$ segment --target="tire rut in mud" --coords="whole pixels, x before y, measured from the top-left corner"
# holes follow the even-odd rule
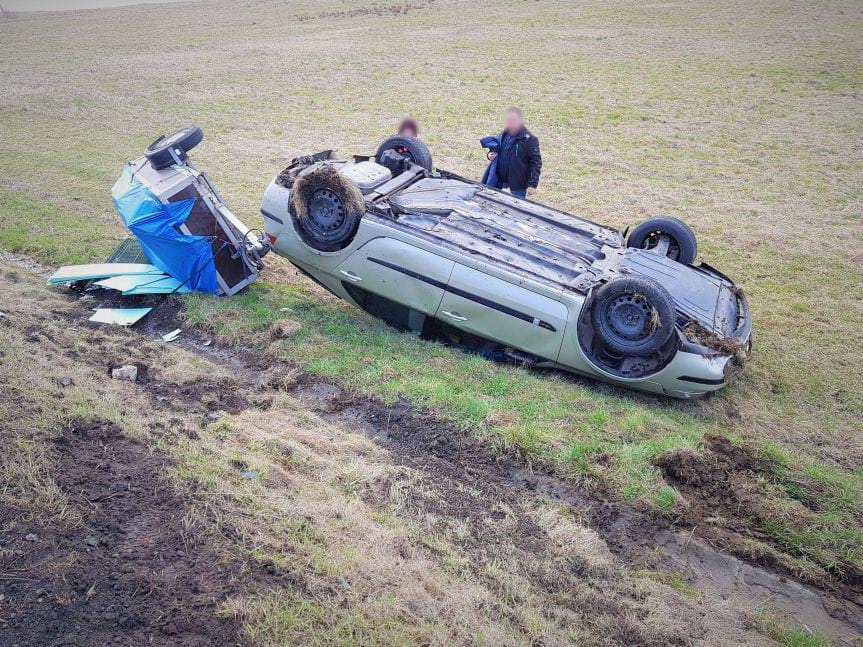
[[[51,442],[57,466],[52,475],[82,518],[80,525],[22,523],[22,510],[0,503],[0,526],[16,530],[6,533],[0,553],[0,587],[12,609],[0,619],[0,643],[11,645],[116,645],[174,644],[207,646],[244,644],[241,627],[236,620],[218,615],[219,604],[228,596],[274,579],[262,566],[230,559],[209,544],[200,519],[189,513],[189,504],[162,475],[171,462],[128,436],[112,422],[74,420]]]
[[[774,592],[791,600],[800,596],[795,574],[781,563],[751,552],[740,542],[722,541],[708,531],[703,537],[710,543],[699,542],[697,552],[702,556],[693,561],[694,541],[681,541],[676,534],[681,529],[702,535],[704,518],[709,517],[709,500],[701,516],[672,518],[645,506],[622,503],[605,497],[601,491],[587,490],[558,473],[557,468],[511,448],[493,447],[431,413],[404,401],[389,404],[344,388],[329,380],[302,372],[290,363],[244,349],[224,346],[199,346],[193,333],[182,342],[191,350],[227,362],[238,372],[248,371],[247,379],[260,381],[261,373],[269,372],[276,376],[273,388],[285,389],[328,419],[350,429],[359,430],[392,453],[399,463],[432,476],[449,496],[421,501],[421,495],[413,494],[413,502],[424,511],[458,517],[473,530],[467,540],[485,546],[491,538],[479,520],[489,515],[489,500],[514,504],[523,500],[549,500],[567,507],[599,535],[612,554],[633,567],[691,569],[694,581],[710,581],[714,564],[723,563],[722,548],[752,564],[753,573],[766,566],[763,580],[789,583],[787,590]],[[812,617],[819,619],[824,627],[833,624],[830,617],[837,618],[837,632],[847,632],[848,624],[863,629],[863,615],[853,588],[810,581],[821,596],[812,596]],[[507,535],[524,551],[542,551],[547,536],[529,520],[519,519],[519,526]],[[706,442],[728,447],[731,463],[744,471],[758,465],[746,449],[731,445],[725,438],[708,436]],[[732,586],[740,593],[750,597],[764,591],[739,579]],[[460,492],[471,488],[482,494],[478,500],[462,496]],[[744,535],[753,531],[742,518],[740,527]],[[574,577],[583,565],[566,565]],[[286,374],[291,376],[286,384],[277,377]],[[556,577],[563,588],[569,579]],[[712,474],[723,474],[722,468]]]
[[[322,378],[306,374],[291,363],[268,354],[209,341],[200,331],[186,328],[179,344],[207,359],[232,369],[236,384],[235,393],[247,402],[268,389],[287,390],[325,417],[347,428],[362,431],[392,453],[402,464],[434,476],[448,496],[422,500],[421,495],[412,494],[412,502],[420,510],[460,519],[471,528],[465,547],[479,557],[489,530],[476,521],[489,515],[488,501],[516,502],[530,498],[556,501],[570,509],[597,532],[610,550],[630,565],[663,568],[692,560],[662,559],[654,549],[687,550],[687,543],[668,540],[677,527],[702,530],[698,519],[672,519],[653,510],[609,500],[599,492],[586,490],[558,474],[555,466],[537,462],[515,450],[490,446],[434,415],[406,402],[386,404]],[[141,332],[153,336],[183,324],[177,317],[183,306],[177,299],[162,305],[157,316],[146,321]],[[524,552],[541,551],[544,535],[528,517],[519,518],[517,527],[508,534]],[[832,614],[854,624],[860,620],[860,608],[848,599],[839,605],[825,601]],[[458,495],[459,490],[472,489],[481,493],[481,503]],[[759,560],[750,553],[719,545],[758,565]],[[793,575],[781,564],[759,561],[783,575]],[[575,565],[570,569],[575,576],[581,566]],[[845,592],[828,589],[829,593],[841,595]],[[702,551],[713,551],[705,544]],[[466,546],[473,540],[475,547]]]

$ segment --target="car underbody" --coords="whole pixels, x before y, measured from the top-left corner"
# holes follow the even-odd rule
[[[705,263],[693,266],[678,228],[686,226],[673,218],[670,237],[661,228],[638,248],[629,244],[621,232],[443,171],[421,166],[395,144],[374,156],[339,160],[329,151],[297,159],[267,187],[261,209],[272,248],[334,294],[402,328],[424,334],[441,322],[458,331],[485,340],[508,357],[533,365],[555,367],[628,387],[678,397],[693,397],[722,387],[749,348],[752,322],[744,296],[731,280]]]

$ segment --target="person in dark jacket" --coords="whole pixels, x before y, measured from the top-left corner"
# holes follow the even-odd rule
[[[539,142],[537,138],[526,128],[521,110],[515,107],[510,107],[505,114],[504,129],[499,138],[498,152],[490,151],[488,157],[494,166],[495,184],[498,188],[508,189],[514,195],[522,198],[534,195],[538,187],[542,164]]]

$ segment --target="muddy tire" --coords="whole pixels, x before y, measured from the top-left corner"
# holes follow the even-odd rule
[[[374,159],[379,163],[384,152],[388,150],[392,149],[401,154],[405,155],[414,163],[430,171],[432,170],[432,156],[427,146],[419,139],[412,137],[393,136],[387,139],[379,146]]]
[[[359,188],[348,178],[328,165],[319,170],[297,178],[292,189],[290,210],[296,231],[305,243],[316,250],[326,252],[334,252],[345,248],[353,241],[365,210],[365,201]]]
[[[641,249],[650,250],[657,248],[661,245],[666,247],[665,255],[672,260],[685,264],[689,264],[693,262],[697,254],[697,242],[695,234],[689,226],[681,220],[673,217],[662,216],[649,219],[636,226],[629,235],[627,242],[627,246]]]
[[[172,151],[181,161],[185,161],[188,153],[203,140],[203,130],[197,126],[192,125],[167,136],[163,135],[150,144],[146,151],[145,155],[154,169],[159,170],[170,167],[175,161]]]
[[[660,351],[674,334],[675,326],[675,309],[672,297],[661,285],[646,277],[625,277],[613,280],[599,288],[594,295],[591,308],[591,320],[595,333],[604,347],[613,352],[625,356],[649,356]]]

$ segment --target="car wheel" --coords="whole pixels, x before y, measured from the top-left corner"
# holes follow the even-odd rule
[[[348,246],[353,240],[365,210],[365,201],[360,189],[348,178],[328,165],[318,170],[297,178],[292,189],[290,210],[298,233],[304,242],[316,250],[329,252],[338,251]]]
[[[380,163],[384,152],[391,149],[407,157],[416,164],[430,171],[432,170],[432,156],[427,146],[420,140],[413,137],[394,136],[387,139],[379,146],[375,156],[375,160]]]
[[[625,277],[613,280],[599,288],[594,295],[591,313],[591,320],[595,332],[604,347],[613,352],[627,356],[648,356],[660,351],[674,333],[675,319],[674,303],[668,291],[653,280],[643,277]]]
[[[170,167],[175,161],[172,151],[181,161],[185,160],[188,152],[200,143],[203,139],[203,132],[201,128],[193,125],[180,130],[169,136],[163,135],[153,142],[146,150],[145,155],[154,169],[159,170]]]
[[[628,237],[627,246],[642,249],[660,252],[672,260],[685,264],[693,263],[697,253],[697,241],[694,233],[688,225],[679,219],[672,217],[656,217],[645,221],[634,228]]]

